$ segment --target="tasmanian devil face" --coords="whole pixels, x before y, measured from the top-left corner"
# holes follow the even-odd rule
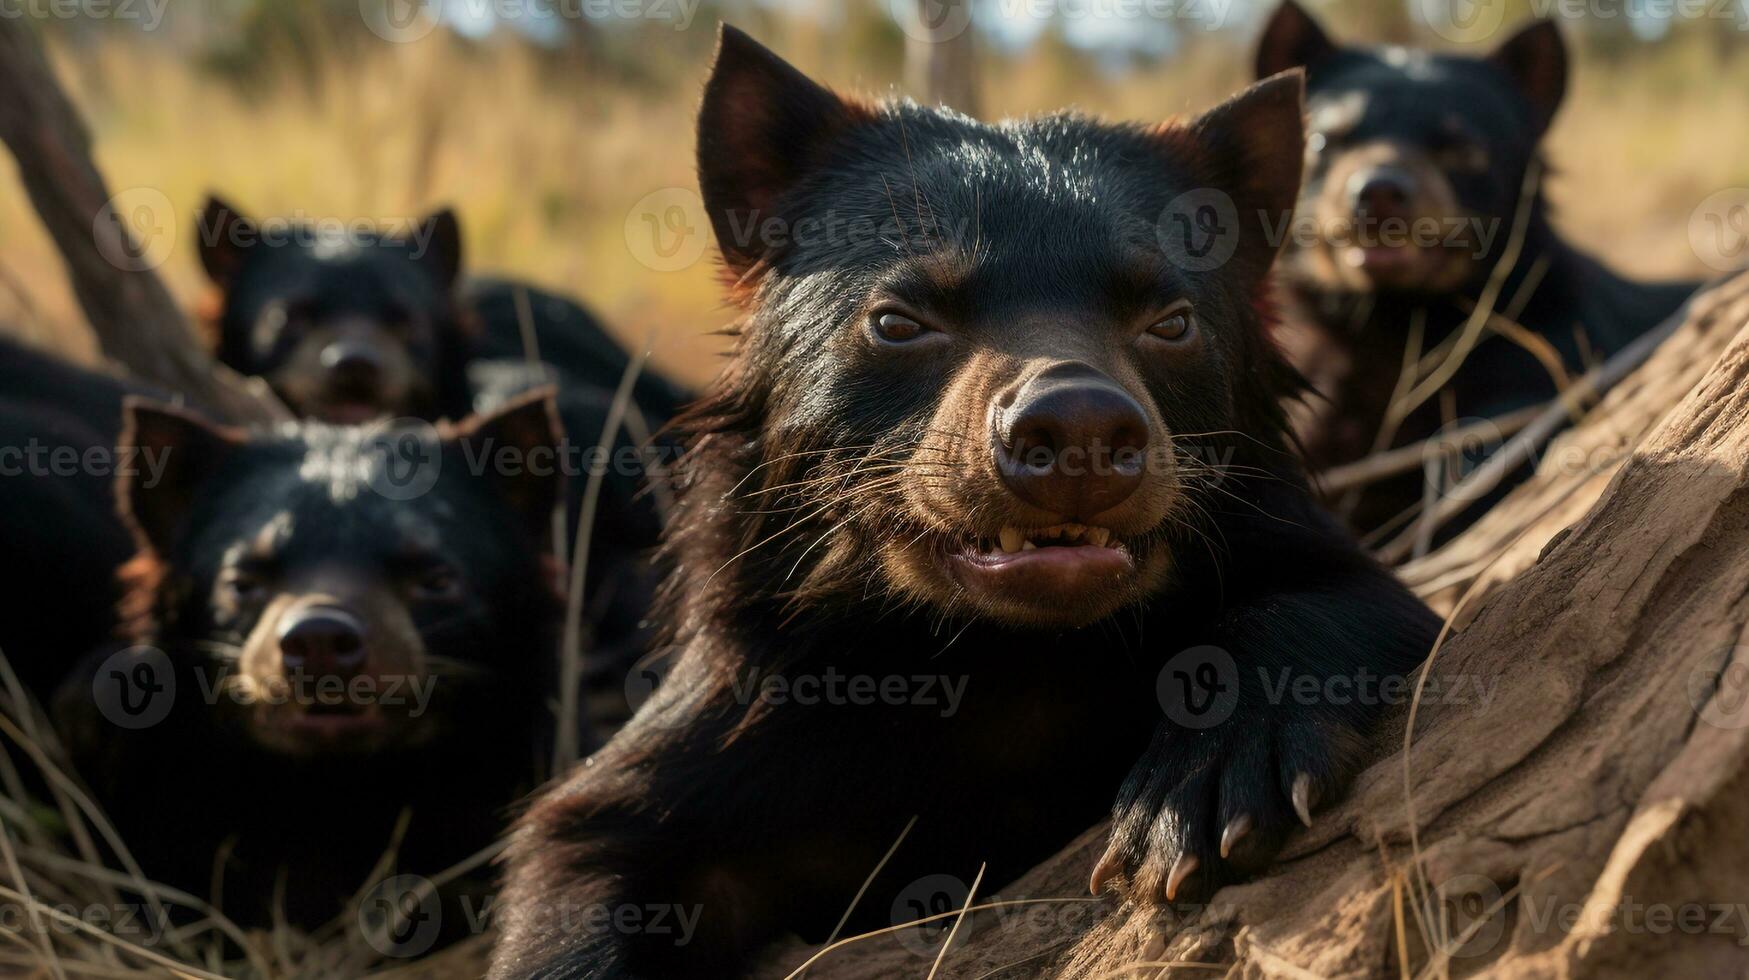
[[[1253,306],[1297,188],[1302,149],[1300,79],[1276,78],[1181,126],[1113,126],[1070,115],[988,126],[946,111],[849,103],[808,80],[743,35],[729,28],[705,97],[698,137],[702,192],[727,263],[751,312],[736,362],[694,423],[752,435],[747,477],[730,494],[751,521],[740,550],[798,594],[837,589],[1022,626],[1072,626],[1092,622],[1156,591],[1173,575],[1173,549],[1195,539],[1199,500],[1212,489],[1210,457],[1270,427],[1278,372]],[[1221,254],[1186,255],[1177,245],[1181,219],[1208,206],[1218,216]]]
[[[525,399],[488,418],[470,419],[438,439],[428,430],[303,424],[278,435],[250,438],[165,408],[133,404],[123,442],[167,454],[161,478],[126,480],[119,490],[146,557],[136,562],[135,602],[155,620],[152,643],[200,665],[212,708],[260,747],[283,755],[312,757],[417,747],[457,728],[508,695],[511,679],[527,678],[538,651],[524,642],[547,594],[538,564],[539,543],[557,493],[557,477],[481,471],[463,447],[478,455],[553,447],[558,439],[547,401]]]
[[[1284,0],[1265,29],[1256,58],[1260,78],[1300,65],[1308,70],[1307,171],[1296,236],[1283,268],[1295,279],[1338,292],[1440,293],[1460,288],[1481,273],[1507,239],[1526,170],[1565,90],[1567,64],[1561,37],[1552,21],[1536,21],[1487,58],[1455,57],[1402,48],[1362,49],[1337,47],[1294,0]]]
[[[197,226],[202,262],[221,294],[218,322],[220,360],[240,371],[262,376],[298,415],[338,424],[357,423],[380,417],[433,416],[447,346],[459,343],[451,295],[460,262],[459,228],[449,210],[430,215],[403,237],[280,222],[257,222],[216,198],[208,200]]]

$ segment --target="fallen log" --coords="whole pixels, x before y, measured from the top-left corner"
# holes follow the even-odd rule
[[[1086,877],[1104,844],[1098,827],[985,903],[1028,899],[1037,915],[976,906],[946,954],[883,933],[836,949],[808,968],[808,977],[1179,977],[1344,978],[1471,975],[1541,977],[1739,976],[1749,969],[1749,916],[1738,912],[1749,881],[1749,576],[1749,275],[1701,295],[1667,343],[1553,446],[1535,476],[1446,548],[1424,560],[1421,575],[1484,555],[1511,573],[1447,583],[1454,626],[1428,665],[1416,704],[1399,708],[1376,740],[1378,760],[1361,773],[1348,797],[1317,817],[1266,877],[1221,891],[1207,907],[1167,912],[1111,900],[1086,902]],[[764,975],[783,978],[812,951],[781,950]],[[1563,450],[1614,457],[1589,468],[1561,463]],[[977,868],[942,869],[969,881]]]

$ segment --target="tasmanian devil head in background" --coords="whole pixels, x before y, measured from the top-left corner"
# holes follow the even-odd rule
[[[1372,707],[1272,698],[1259,676],[1402,672],[1425,652],[1430,615],[1314,507],[1286,444],[1279,401],[1294,379],[1269,342],[1259,307],[1279,227],[1294,204],[1302,155],[1300,78],[1271,78],[1195,118],[1164,125],[1111,125],[1070,113],[988,125],[942,109],[848,101],[814,83],[742,33],[726,28],[698,122],[700,189],[745,319],[727,372],[681,422],[694,440],[670,532],[675,568],[663,612],[672,672],[622,732],[526,816],[513,841],[493,976],[735,976],[763,942],[786,931],[823,939],[860,892],[848,931],[901,924],[912,884],[940,874],[1000,887],[1107,815],[1116,817],[1107,854],[1089,863],[1095,891],[1116,882],[1137,901],[1184,899],[1268,862],[1291,828],[1339,795]],[[1226,671],[1219,722],[1191,726],[1172,713],[1193,702],[1162,667],[1182,650],[1227,660],[1182,672]],[[567,908],[687,908],[697,925],[686,937],[584,923]],[[857,698],[767,696],[850,673]]]
[[[1482,277],[1502,249],[1521,198],[1526,171],[1562,99],[1567,81],[1567,59],[1560,35],[1553,21],[1535,21],[1484,58],[1447,55],[1401,47],[1359,48],[1338,46],[1294,0],[1284,0],[1265,29],[1255,60],[1259,78],[1298,66],[1307,69],[1308,126],[1306,179],[1298,217],[1302,229],[1283,261],[1283,270],[1295,286],[1332,293],[1440,294],[1459,289]]]
[[[150,403],[131,404],[122,443],[166,459],[162,474],[122,478],[120,504],[142,550],[127,569],[124,608],[137,647],[101,658],[65,683],[56,708],[83,775],[98,789],[149,872],[201,895],[217,873],[226,877],[227,911],[247,917],[266,912],[275,876],[290,867],[285,910],[306,925],[336,913],[335,902],[357,891],[405,807],[414,814],[402,857],[434,872],[489,842],[497,811],[532,781],[557,608],[545,548],[561,478],[538,464],[559,440],[549,401],[534,396],[445,428],[302,424],[274,434],[247,436]],[[137,702],[156,691],[168,708],[150,724],[130,729],[102,697],[107,684],[143,678],[125,697]],[[226,837],[237,843],[227,866],[214,864]],[[514,468],[496,465],[508,452],[518,455]]]
[[[436,211],[397,235],[321,223],[252,219],[221,199],[209,198],[195,226],[202,264],[218,290],[215,312],[218,358],[243,373],[262,376],[297,415],[343,425],[383,417],[454,417],[467,410],[464,321],[452,297],[462,258],[459,225],[450,210]]]

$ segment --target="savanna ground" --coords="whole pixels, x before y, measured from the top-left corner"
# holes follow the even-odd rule
[[[454,206],[462,218],[471,271],[510,274],[584,299],[630,344],[652,341],[655,361],[691,383],[709,379],[734,311],[725,306],[693,189],[693,113],[719,16],[742,25],[808,72],[846,90],[903,93],[905,41],[883,0],[848,3],[708,3],[681,30],[671,23],[584,25],[559,45],[540,45],[510,30],[468,40],[442,28],[412,43],[389,43],[362,29],[356,4],[179,0],[160,31],[47,23],[45,32],[56,67],[92,130],[98,160],[125,214],[177,297],[193,311],[207,288],[192,244],[195,208],[213,190],[256,214],[404,223],[440,205]],[[1549,141],[1549,195],[1569,236],[1632,275],[1711,276],[1691,239],[1708,231],[1698,212],[1714,194],[1749,185],[1749,31],[1714,24],[1678,24],[1659,42],[1636,41],[1611,25],[1565,24],[1577,55],[1573,83]],[[984,44],[980,69],[981,115],[996,117],[1074,107],[1117,118],[1154,120],[1203,108],[1248,81],[1252,36],[1269,3],[1235,4],[1220,31],[1187,28],[1170,51],[1113,53],[1076,45],[1054,26],[1027,44]],[[7,163],[0,172],[0,328],[89,360],[96,353],[54,251]],[[311,944],[279,931],[249,943],[251,962],[221,961],[206,940],[163,950],[195,968],[276,976],[354,976],[381,965],[357,935],[341,929]],[[1390,0],[1313,4],[1338,38],[1439,42]],[[61,947],[93,940],[69,975],[131,976],[135,967],[161,974],[168,965],[103,954],[96,938],[67,925]],[[0,953],[0,970],[41,968],[29,940],[17,933]],[[438,972],[477,976],[477,945],[450,956]]]

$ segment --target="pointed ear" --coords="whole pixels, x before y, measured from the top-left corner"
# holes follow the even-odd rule
[[[122,430],[118,442],[122,456],[134,464],[120,469],[116,490],[120,512],[140,542],[162,552],[172,545],[185,520],[200,485],[212,476],[247,439],[241,431],[211,424],[193,413],[131,396],[124,401]]]
[[[446,207],[433,212],[420,220],[417,226],[398,238],[410,249],[413,260],[427,271],[445,292],[453,287],[460,273],[462,258],[462,242],[458,219],[453,210]]]
[[[257,223],[216,195],[209,195],[196,217],[196,240],[202,265],[212,282],[222,289],[229,289],[245,261],[249,251],[260,240]]]
[[[1261,282],[1288,233],[1293,210],[1299,193],[1304,157],[1304,70],[1297,68],[1256,83],[1195,119],[1188,128],[1203,185],[1230,197],[1238,226],[1232,257],[1248,281]]]
[[[1255,56],[1255,78],[1264,79],[1296,67],[1310,69],[1317,63],[1340,50],[1330,39],[1312,16],[1293,0],[1283,0],[1270,19],[1261,36]]]
[[[1519,31],[1491,55],[1488,60],[1505,71],[1519,91],[1531,105],[1539,133],[1548,128],[1564,96],[1568,73],[1568,60],[1565,44],[1554,20],[1540,19]]]
[[[775,216],[785,194],[812,168],[845,129],[870,115],[867,107],[847,101],[814,82],[740,30],[725,24],[721,28],[715,61],[705,88],[698,121],[697,156],[701,193],[725,262],[733,273],[741,276],[766,256],[768,250],[759,233],[759,224]]]
[[[561,463],[564,434],[557,409],[555,390],[549,386],[519,395],[492,412],[469,416],[453,425],[451,441],[464,446],[469,458],[485,461],[485,477],[494,484],[499,495],[543,546],[550,544],[553,511],[563,499],[565,479]]]

